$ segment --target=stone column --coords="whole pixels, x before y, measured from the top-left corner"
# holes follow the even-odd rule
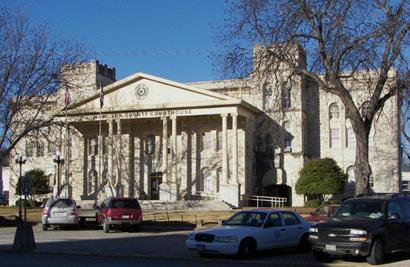
[[[163,123],[162,145],[162,183],[164,183],[164,184],[168,183],[167,175],[168,169],[168,162],[167,158],[168,146],[168,119],[165,115],[162,119]]]
[[[178,181],[177,180],[177,120],[176,116],[174,116],[171,118],[172,122],[172,155],[172,183],[176,183],[176,185]]]
[[[113,120],[109,120],[108,123],[108,146],[108,161],[107,165],[108,171],[108,179],[110,179],[111,184],[114,173],[113,172],[113,141],[114,143],[113,132],[114,122]]]
[[[116,182],[116,186],[117,196],[123,196],[122,187],[121,175],[122,171],[122,133],[121,120],[119,119],[115,122],[117,122],[117,147],[116,151],[117,157],[117,165]]]
[[[238,183],[238,143],[237,124],[237,113],[231,113],[232,119],[232,139],[233,137],[232,144],[232,177],[232,182],[234,183]]]
[[[221,114],[222,120],[222,176],[223,184],[228,184],[228,157],[227,138],[227,114]]]

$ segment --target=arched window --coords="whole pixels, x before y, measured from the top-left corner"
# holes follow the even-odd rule
[[[360,110],[362,118],[365,118],[369,112],[370,110],[369,111],[370,107],[370,101],[364,101],[362,105],[361,106]]]
[[[291,108],[291,86],[289,82],[284,82],[283,84],[282,82],[281,99],[281,103],[282,109],[287,109]]]
[[[351,126],[346,128],[346,147],[354,147],[356,144],[355,135],[352,127]]]
[[[332,103],[329,107],[329,119],[338,119],[340,114],[339,105],[338,107],[337,103]]]
[[[329,146],[332,147],[339,147],[340,145],[340,129],[338,128],[331,128],[330,131],[330,139]]]
[[[347,179],[348,183],[355,183],[356,179],[355,181],[354,166],[349,166],[346,171],[346,173],[348,177]]]
[[[268,83],[265,84],[263,88],[263,89],[265,96],[271,96],[273,92],[272,84],[268,82]]]

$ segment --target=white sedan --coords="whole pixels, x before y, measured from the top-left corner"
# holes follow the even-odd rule
[[[197,231],[193,231],[188,237],[186,244],[188,249],[197,251],[202,256],[206,256],[210,254],[218,254],[231,255],[238,254],[240,257],[249,258],[255,255],[256,251],[268,249],[299,246],[300,249],[305,250],[309,247],[308,238],[308,232],[311,224],[303,219],[299,214],[290,211],[268,210],[251,210],[249,211],[242,211],[235,214],[220,226],[215,228]]]

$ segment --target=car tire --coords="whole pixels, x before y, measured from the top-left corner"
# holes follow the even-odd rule
[[[257,248],[255,241],[251,239],[244,239],[239,246],[238,255],[240,258],[249,259],[255,257],[256,253],[256,246]]]
[[[330,254],[320,251],[318,251],[314,250],[313,253],[314,258],[318,261],[321,262],[329,262],[330,260]]]
[[[375,239],[372,244],[371,249],[371,251],[369,257],[366,258],[367,262],[372,265],[378,265],[383,263],[385,253],[384,248],[384,242],[380,239]]]
[[[42,229],[43,231],[47,231],[49,226],[47,225],[49,224],[42,224]]]
[[[107,222],[106,221],[105,217],[103,220],[103,230],[105,233],[109,233],[110,229],[110,224]]]
[[[298,245],[298,251],[301,253],[306,253],[310,251],[311,249],[311,245],[309,241],[309,236],[308,234],[304,234],[301,238]]]

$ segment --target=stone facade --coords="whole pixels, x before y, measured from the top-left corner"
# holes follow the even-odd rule
[[[115,70],[94,61],[77,71],[71,68],[66,74],[73,77],[72,86],[68,89],[75,102],[67,108],[67,118],[58,114],[58,119],[70,127],[56,127],[50,130],[49,140],[36,141],[37,145],[30,145],[31,140],[22,140],[16,148],[16,152],[24,151],[30,157],[23,169],[43,168],[50,178],[53,194],[57,195],[56,180],[61,180],[60,195],[70,196],[79,201],[98,202],[108,196],[136,196],[142,199],[169,201],[208,199],[218,199],[235,206],[243,205],[245,196],[258,195],[286,197],[292,206],[302,206],[304,199],[294,191],[300,170],[308,160],[321,157],[333,157],[341,168],[350,174],[355,154],[354,141],[349,132],[349,121],[345,118],[342,104],[336,97],[320,92],[313,82],[302,76],[288,77],[286,68],[278,75],[267,77],[261,83],[259,79],[214,81],[183,84],[140,73],[115,81]],[[371,160],[375,191],[399,191],[399,163],[398,98],[392,98],[386,105],[375,124],[371,139]],[[60,169],[60,174],[50,156],[58,152],[65,156],[65,162]],[[62,88],[56,96],[55,109],[61,105],[66,88]],[[12,166],[11,187],[15,185],[19,166]],[[366,98],[360,89],[352,95],[361,103]],[[100,109],[100,85],[104,86],[104,106]],[[299,51],[299,60],[306,61],[303,51]],[[17,196],[10,194],[10,199],[13,204]]]

